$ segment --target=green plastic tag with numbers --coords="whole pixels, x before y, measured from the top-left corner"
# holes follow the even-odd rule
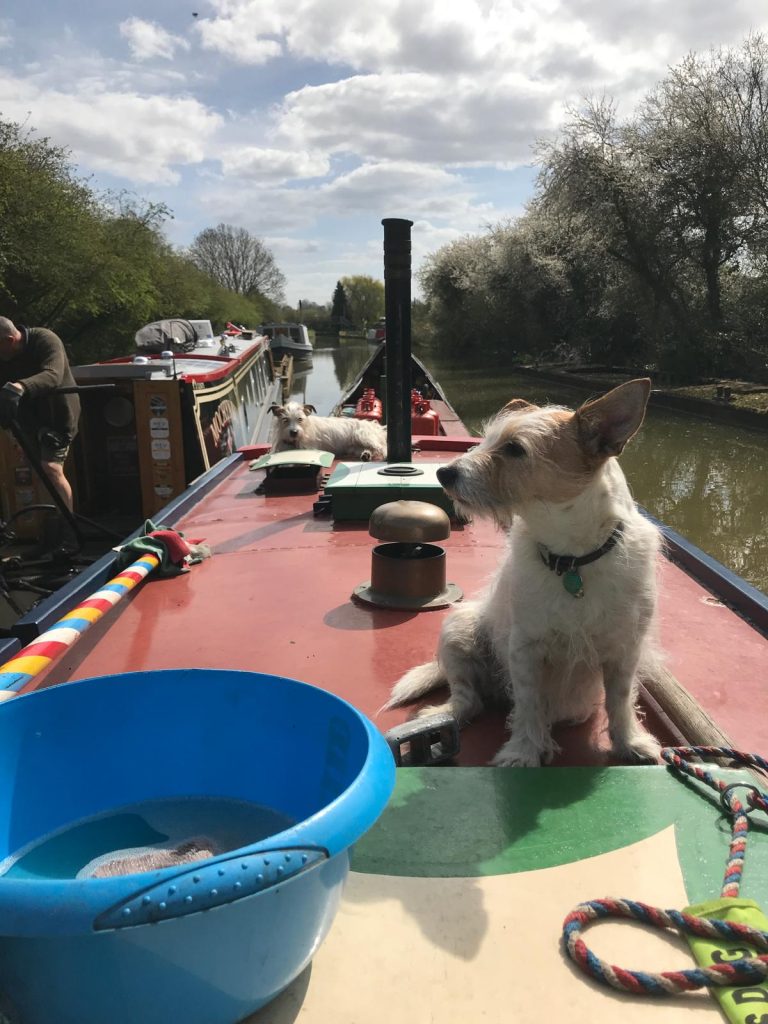
[[[712,993],[719,1002],[728,1020],[734,1024],[768,1024],[768,981],[752,985],[711,988]],[[768,932],[768,920],[758,904],[751,900],[738,898],[721,898],[685,908],[684,912],[694,916],[743,924],[761,931]],[[694,936],[685,936],[700,967],[711,967],[757,956],[758,951],[738,941],[712,940]]]

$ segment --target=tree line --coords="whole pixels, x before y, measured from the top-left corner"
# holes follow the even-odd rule
[[[302,304],[301,318],[319,334],[328,335],[338,335],[340,331],[351,330],[362,330],[373,325],[375,321],[384,315],[384,283],[368,275],[349,275],[338,280],[329,303],[321,304],[307,302]]]
[[[265,243],[242,229],[223,224],[202,231],[187,250],[173,248],[163,236],[163,226],[172,214],[165,205],[149,203],[127,193],[101,193],[77,174],[66,149],[55,145],[26,126],[0,119],[0,313],[19,323],[49,327],[59,333],[77,363],[131,352],[135,331],[146,323],[168,317],[209,318],[217,331],[229,321],[251,325],[281,317],[285,279]]]
[[[655,369],[676,380],[730,374],[765,378],[768,370],[768,45],[756,34],[737,47],[688,56],[648,93],[631,117],[619,118],[615,104],[606,97],[589,100],[576,110],[556,139],[538,144],[539,173],[534,197],[520,218],[446,245],[428,258],[420,273],[433,336],[443,346],[494,359],[583,362]]]

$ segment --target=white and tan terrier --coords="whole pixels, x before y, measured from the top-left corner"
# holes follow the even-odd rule
[[[386,459],[387,453],[386,429],[378,422],[341,417],[329,417],[317,416],[314,405],[289,402],[283,406],[273,405],[270,410],[277,419],[277,435],[273,450],[277,452],[293,449],[319,449],[332,452],[336,458],[365,461]]]
[[[656,564],[660,533],[637,509],[616,458],[642,423],[650,391],[650,381],[642,378],[624,384],[573,411],[555,406],[538,407],[516,398],[487,424],[481,443],[437,472],[441,483],[462,515],[488,516],[509,532],[508,551],[489,585],[477,598],[454,611],[443,623],[436,660],[412,669],[395,685],[387,707],[408,703],[445,684],[451,690],[447,704],[421,712],[448,711],[464,724],[478,714],[485,704],[504,699],[511,708],[507,722],[509,736],[492,763],[501,766],[536,766],[551,759],[558,748],[550,734],[553,723],[586,721],[604,697],[614,757],[630,761],[654,761],[660,746],[640,725],[635,707],[638,677],[657,663],[653,639],[656,604]]]

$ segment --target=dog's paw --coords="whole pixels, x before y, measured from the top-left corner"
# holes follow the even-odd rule
[[[541,763],[541,752],[532,745],[521,745],[516,743],[506,742],[500,749],[489,764],[495,767],[539,767]]]
[[[660,758],[661,745],[648,733],[643,732],[635,734],[620,742],[613,741],[612,753],[618,760],[630,762],[655,764],[659,762]]]

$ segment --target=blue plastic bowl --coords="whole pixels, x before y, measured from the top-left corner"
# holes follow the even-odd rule
[[[327,933],[339,905],[352,847],[383,811],[394,784],[394,763],[385,741],[369,721],[348,703],[320,689],[286,678],[238,671],[172,670],[101,677],[46,689],[0,704],[0,860],[83,819],[142,801],[205,796],[234,799],[272,807],[297,824],[268,838],[193,865],[105,879],[0,878],[0,1007],[14,1024],[234,1024],[272,999],[304,969]]]

